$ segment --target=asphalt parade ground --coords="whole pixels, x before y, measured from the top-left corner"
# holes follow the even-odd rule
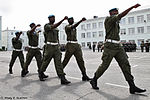
[[[46,72],[47,75],[49,75],[49,78],[44,82],[39,81],[38,77],[36,61],[34,58],[29,66],[29,74],[25,77],[23,78],[19,75],[21,75],[21,68],[20,63],[18,57],[13,67],[13,74],[8,74],[8,66],[10,61],[11,55],[11,51],[4,52],[0,52],[0,100],[150,100],[150,53],[141,53],[140,51],[127,53],[129,57],[129,61],[132,67],[132,73],[135,79],[135,82],[138,87],[143,88],[147,90],[145,93],[139,94],[130,94],[128,90],[129,90],[128,85],[122,73],[120,68],[114,58],[112,62],[108,69],[98,81],[98,87],[101,89],[97,90],[93,90],[89,82],[83,82],[81,78],[81,73],[74,57],[71,58],[70,61],[66,67],[64,71],[65,71],[67,79],[72,83],[68,85],[61,85],[56,73],[54,64],[53,59],[51,62]],[[93,77],[94,73],[102,61],[101,60],[102,53],[100,52],[93,52],[89,50],[83,50],[83,55],[87,72],[88,73],[89,77]],[[62,52],[62,60],[64,57],[64,52]],[[24,55],[26,55],[26,52],[24,52]]]

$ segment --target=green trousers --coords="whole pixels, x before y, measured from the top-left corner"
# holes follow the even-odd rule
[[[123,48],[122,48],[120,44],[110,43],[105,43],[104,46],[104,51],[102,57],[102,64],[100,65],[95,73],[95,75],[97,79],[102,76],[102,74],[106,71],[110,64],[113,58],[115,58],[115,59],[118,63],[124,75],[126,80],[128,81],[133,80],[134,77],[131,75],[131,67],[129,63],[127,54],[126,53]]]
[[[26,70],[27,72],[28,68],[28,67],[31,62],[33,58],[34,57],[35,57],[37,64],[38,70],[38,72],[41,66],[42,60],[42,55],[40,51],[40,49],[36,48],[38,49],[35,49],[29,48],[28,52],[26,56],[26,61],[24,65],[24,70]]]
[[[19,57],[20,63],[22,68],[23,68],[24,62],[24,58],[23,51],[15,51],[13,50],[10,63],[9,66],[11,68],[12,68],[17,57]]]
[[[42,64],[40,70],[40,72],[45,72],[52,58],[54,59],[54,62],[57,74],[60,76],[64,75],[63,67],[61,61],[61,59],[62,55],[58,45],[53,45],[47,44],[45,48],[45,51]]]
[[[83,57],[81,47],[78,43],[67,43],[66,47],[66,51],[64,59],[62,65],[63,63],[63,68],[65,68],[65,67],[68,63],[70,59],[72,56],[73,54],[75,56],[77,63],[83,75],[84,73],[85,75],[86,71],[83,58],[82,55]]]

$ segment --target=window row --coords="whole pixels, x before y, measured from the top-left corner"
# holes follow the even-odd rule
[[[144,19],[144,15],[137,16],[137,23],[139,23],[150,22],[150,14],[147,14],[146,17],[148,18]],[[125,18],[121,19],[120,24],[124,25],[127,24],[126,19],[128,20],[128,24],[134,24],[135,22],[135,17],[127,17],[129,18]]]
[[[103,22],[97,22],[99,23],[94,23],[82,24],[81,26],[81,30],[88,30],[92,29],[103,28]]]
[[[137,27],[137,32],[138,34],[143,33],[145,33],[145,31],[144,27]],[[135,32],[135,28],[128,28],[128,33],[129,35],[136,34]],[[127,30],[125,29],[121,29],[120,34],[122,35],[126,35],[127,34]],[[147,33],[150,33],[150,26],[147,26]]]
[[[93,32],[81,33],[81,38],[92,38],[103,37],[104,35],[103,31],[99,31],[97,32]]]

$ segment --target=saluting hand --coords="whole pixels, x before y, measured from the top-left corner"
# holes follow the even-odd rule
[[[66,16],[65,15],[64,20],[67,20],[68,18],[68,16]]]
[[[82,21],[85,21],[87,19],[84,17],[83,16]]]
[[[134,8],[136,8],[142,5],[139,4],[137,4],[132,7]]]

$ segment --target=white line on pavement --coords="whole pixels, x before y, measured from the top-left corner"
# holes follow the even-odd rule
[[[139,65],[133,65],[135,66],[131,66],[133,67],[137,67]]]
[[[105,83],[105,84],[118,87],[129,88],[128,86],[119,85],[110,83]]]
[[[81,78],[72,77],[68,76],[65,77],[69,78],[79,80],[81,80]]]

